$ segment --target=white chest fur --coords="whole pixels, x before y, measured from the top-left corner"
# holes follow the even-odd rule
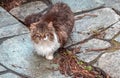
[[[54,40],[52,41],[45,41],[38,43],[39,44],[34,43],[34,46],[36,50],[38,55],[46,56],[50,54],[53,54],[59,47],[60,49],[60,44],[58,40],[58,38],[55,32],[54,34]]]

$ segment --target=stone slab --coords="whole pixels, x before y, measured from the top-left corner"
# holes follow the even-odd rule
[[[119,13],[120,15],[120,7],[119,9],[120,5],[120,0],[103,0],[104,4],[105,2],[105,7],[113,8],[113,9],[117,11],[117,13]]]
[[[4,67],[0,66],[0,71],[5,71],[6,69]]]
[[[28,65],[27,58],[30,57],[33,50],[32,45],[30,38],[28,34],[24,35],[18,36],[5,40],[0,46],[0,50],[1,48],[0,55],[0,62],[2,63],[8,67],[16,70],[22,73],[23,73],[24,70],[24,73],[26,69],[24,69],[28,67]],[[15,65],[19,67],[19,66],[23,68],[22,69],[20,68],[16,68],[11,65]]]
[[[89,62],[93,60],[100,54],[102,53],[99,51],[86,51],[89,49],[103,49],[111,46],[109,42],[108,44],[108,42],[97,39],[93,39],[91,40],[90,40],[87,42],[81,45],[80,52],[82,53],[77,54],[78,58],[87,62]]]
[[[90,52],[84,52],[77,54],[77,55],[80,60],[86,61],[84,62],[89,62],[95,59],[100,53],[101,52],[97,52],[94,51]]]
[[[112,39],[112,37],[120,31],[120,22],[117,23],[109,28],[109,30],[108,28],[105,32],[106,36],[105,34],[105,39]]]
[[[0,75],[0,78],[22,78],[18,76],[11,73],[7,73],[7,74]]]
[[[86,16],[81,19],[76,21],[73,29],[73,33],[71,35],[71,39],[69,39],[68,44],[67,42],[66,46],[69,45],[71,44],[69,43],[76,43],[85,39],[92,35],[94,31],[97,31],[102,28],[107,28],[108,27],[112,24],[118,21],[119,21],[120,16],[115,13],[112,9],[108,8],[105,8],[97,10],[87,13],[90,14],[97,15],[97,17],[87,16]]]
[[[104,3],[100,0],[74,0],[76,1],[72,0],[51,0],[53,4],[57,3],[58,2],[63,2],[68,4],[71,8],[73,12],[79,12],[89,10],[102,6]]]
[[[8,25],[10,26],[0,28],[0,38],[12,36],[17,35],[24,34],[29,32],[27,28],[22,24],[18,22],[18,24]]]
[[[115,39],[116,41],[120,42],[120,33]]]
[[[101,49],[106,48],[111,46],[112,45],[108,42],[102,40],[96,39],[92,39],[87,42],[81,45],[81,48],[88,49]]]
[[[119,3],[115,3],[114,5],[111,5],[111,9],[112,7],[116,12],[117,13],[120,15],[120,7],[119,9],[120,5],[120,1]]]
[[[106,7],[110,7],[117,3],[120,3],[120,0],[102,0],[105,4]]]
[[[22,34],[30,32],[28,30],[24,25],[19,22],[11,15],[5,10],[1,7],[0,8],[0,38],[12,36]]]
[[[19,22],[13,17],[5,10],[1,7],[0,8],[0,28],[3,27],[11,25],[16,24]]]
[[[24,21],[25,17],[34,13],[38,13],[42,11],[47,8],[47,5],[44,3],[40,1],[33,1],[35,2],[30,2],[22,5],[14,8],[11,10],[10,9],[10,13],[19,19],[19,20]]]
[[[53,71],[49,69],[52,68],[53,65],[51,65],[50,61],[49,61],[42,57],[37,55],[34,51],[34,49],[30,38],[30,34],[26,34],[24,35],[17,36],[10,38],[9,38],[4,41],[3,42],[0,46],[0,62],[9,68],[17,72],[30,76],[33,78],[57,78],[55,77],[60,78],[70,78],[68,77],[63,76],[65,75],[61,75],[59,71]],[[0,78],[2,77],[3,78],[7,77],[7,78],[11,78],[11,76],[9,77],[9,75],[6,76],[2,75],[4,76],[0,76]]]
[[[120,54],[120,50],[114,52],[108,53],[103,54],[101,58],[99,60],[97,64],[97,66],[104,70],[105,71],[109,74],[111,74],[109,75],[113,78],[119,78],[120,76],[119,72],[120,74],[120,59],[119,61]]]

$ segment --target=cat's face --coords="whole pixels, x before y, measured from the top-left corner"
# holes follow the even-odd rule
[[[42,42],[53,41],[54,39],[54,34],[55,32],[52,22],[48,23],[40,22],[36,22],[38,23],[32,23],[30,27],[31,36],[32,40],[36,43]]]

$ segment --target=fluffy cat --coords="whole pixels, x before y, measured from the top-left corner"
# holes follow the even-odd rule
[[[37,54],[41,55],[46,57],[46,59],[51,60],[53,59],[53,55],[55,51],[61,47],[63,47],[67,40],[69,36],[72,31],[72,29],[74,25],[74,13],[73,13],[68,5],[64,3],[57,3],[53,5],[52,5],[50,9],[43,15],[39,14],[41,13],[29,15],[30,16],[26,17],[25,22],[29,28],[30,30],[32,40],[34,45],[37,52]]]

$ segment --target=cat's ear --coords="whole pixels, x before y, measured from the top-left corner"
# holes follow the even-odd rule
[[[32,31],[36,28],[36,24],[35,23],[31,23],[33,24],[30,24],[30,29],[29,27],[30,31]]]
[[[48,27],[53,27],[53,22],[51,20],[48,25]]]
[[[30,29],[32,29],[36,28],[36,26],[39,22],[40,21],[30,24]]]

